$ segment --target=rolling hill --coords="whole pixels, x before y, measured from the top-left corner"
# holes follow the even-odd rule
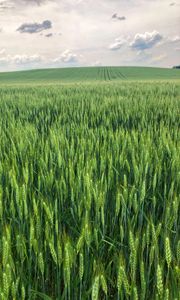
[[[180,79],[180,70],[176,69],[161,68],[139,67],[85,67],[81,68],[65,68],[33,70],[27,71],[10,72],[0,73],[0,83],[12,83],[41,82],[71,82],[98,81],[127,80],[163,80]]]

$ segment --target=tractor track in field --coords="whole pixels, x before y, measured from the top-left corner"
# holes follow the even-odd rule
[[[129,79],[120,71],[118,71],[118,74],[121,76],[119,77],[125,80]]]

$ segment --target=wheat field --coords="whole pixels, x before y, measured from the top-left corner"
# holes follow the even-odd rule
[[[180,85],[178,81],[166,82],[126,82],[118,82],[73,84],[27,85],[1,86],[0,93],[0,268],[0,300],[44,299],[49,300],[97,300],[101,299],[134,300],[179,300],[180,257],[179,220],[180,181]]]

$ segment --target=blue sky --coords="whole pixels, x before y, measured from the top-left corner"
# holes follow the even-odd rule
[[[37,68],[80,66],[111,65],[129,65],[170,67],[174,65],[180,64],[180,0],[171,1],[167,0],[49,0],[0,0],[0,71],[4,71]]]

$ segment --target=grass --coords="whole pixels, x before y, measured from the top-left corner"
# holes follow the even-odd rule
[[[21,83],[28,82],[49,82],[65,82],[63,83],[70,82],[105,81],[114,81],[137,80],[165,80],[180,79],[180,71],[176,69],[155,68],[135,67],[91,67],[87,68],[74,68],[54,69],[34,70],[28,71],[24,71],[5,73],[0,73],[0,83]]]
[[[62,70],[43,71],[44,77],[37,71],[25,72],[28,76],[24,80],[35,72],[37,77],[32,78],[33,82],[23,86],[21,80],[22,73],[8,74],[10,85],[2,84],[0,90],[0,134],[1,138],[0,149],[0,299],[5,300],[13,299],[30,300],[42,299],[57,300],[137,299],[141,300],[150,299],[164,300],[179,299],[180,249],[179,232],[180,158],[179,160],[180,138],[179,128],[180,124],[180,82],[171,80],[167,81],[122,81],[88,80],[82,83],[74,84],[76,69],[74,74],[67,70],[67,77],[72,75],[72,81],[60,86],[56,80],[59,75],[65,76]],[[50,76],[49,72],[57,72],[51,85],[44,86],[45,75]],[[79,75],[87,72],[87,77],[92,77],[92,72],[99,70],[95,68],[88,74],[87,69],[79,70]],[[107,69],[99,68],[107,77]],[[34,83],[38,77],[38,86]]]

